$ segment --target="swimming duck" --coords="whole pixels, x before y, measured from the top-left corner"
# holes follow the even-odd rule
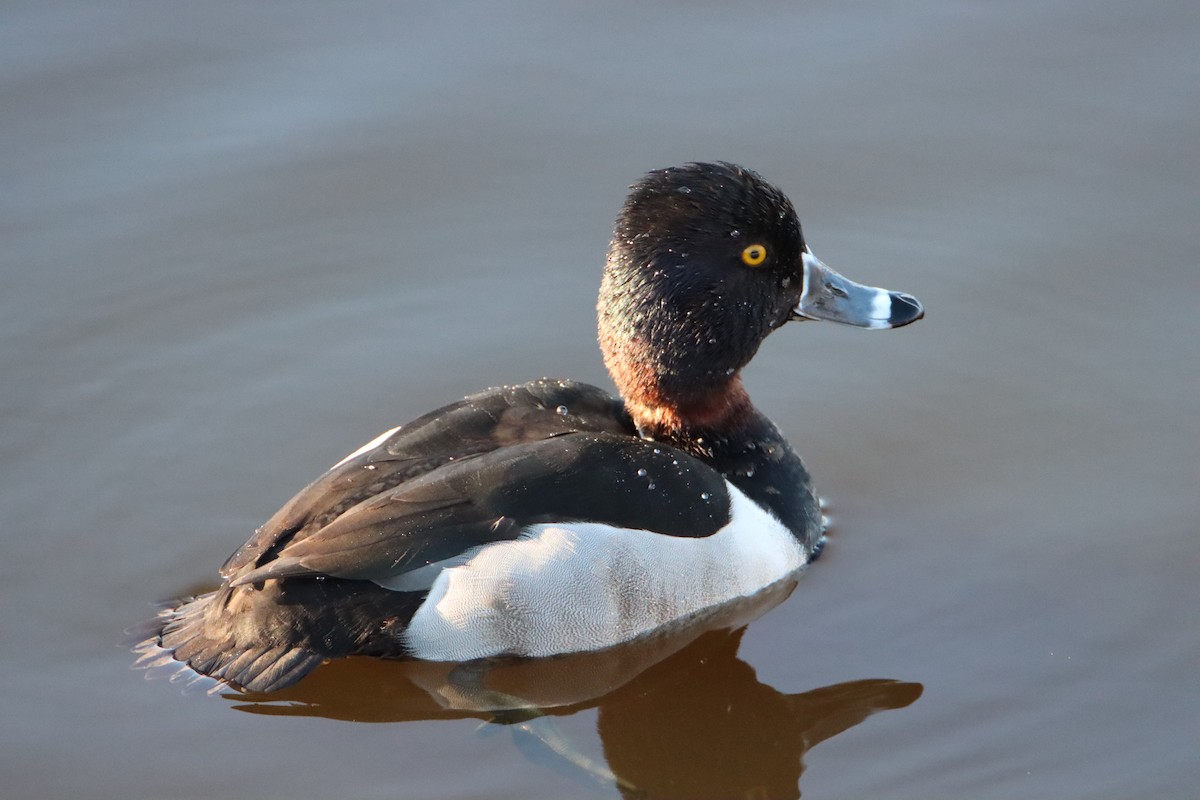
[[[144,663],[170,663],[250,692],[290,686],[325,660],[355,654],[458,662],[500,656],[536,657],[606,648],[758,592],[793,575],[817,555],[823,543],[821,516],[809,474],[776,426],[753,406],[739,375],[768,334],[791,320],[829,320],[877,330],[906,325],[924,316],[920,303],[910,295],[855,284],[824,265],[807,248],[794,207],[783,193],[750,170],[722,161],[654,170],[633,186],[616,223],[598,296],[598,340],[620,398],[580,382],[546,379],[483,391],[385,433],[337,463],[277,511],[221,568],[222,584],[213,592],[169,604],[140,648]]]

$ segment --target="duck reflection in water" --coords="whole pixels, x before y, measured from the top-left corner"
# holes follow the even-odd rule
[[[615,784],[626,798],[797,798],[807,750],[858,724],[877,711],[907,707],[922,694],[921,684],[879,679],[853,681],[794,694],[785,693],[759,681],[752,667],[736,655],[748,622],[789,595],[796,583],[786,582],[749,601],[668,632],[600,652],[531,660],[487,660],[461,665],[354,658],[325,665],[300,684],[270,694],[225,692],[239,710],[265,715],[312,716],[363,722],[392,722],[476,718],[509,729],[525,756],[586,780]],[[560,731],[554,719],[596,707],[605,764],[592,758]]]

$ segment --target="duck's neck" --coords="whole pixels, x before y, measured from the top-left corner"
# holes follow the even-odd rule
[[[642,435],[649,438],[683,442],[707,435],[719,434],[731,436],[741,433],[758,414],[743,386],[739,376],[734,376],[724,384],[691,392],[669,391],[657,381],[643,380],[633,384],[626,382],[621,387],[626,407]]]
[[[627,409],[642,437],[670,444],[711,463],[723,471],[732,462],[742,463],[747,457],[756,459],[778,450],[780,457],[795,456],[773,423],[754,407],[739,377],[735,376],[717,391],[710,388],[702,393],[665,395],[657,385],[634,387],[626,385],[621,387]]]
[[[675,440],[703,435],[707,432],[737,433],[757,414],[738,373],[743,363],[729,348],[721,348],[715,337],[703,336],[698,344],[695,335],[665,310],[656,319],[652,315],[611,312],[616,302],[602,302],[599,323],[599,339],[604,361],[640,433],[647,438]],[[687,349],[676,346],[676,342],[689,343]]]

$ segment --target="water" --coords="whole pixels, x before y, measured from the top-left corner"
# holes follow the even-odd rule
[[[6,523],[0,537],[0,772],[5,797],[618,797],[619,791],[587,768],[608,768],[668,797],[670,776],[699,769],[724,792],[761,776],[770,796],[851,797],[1193,797],[1200,782],[1200,593],[1198,225],[1200,202],[1200,15],[1192,2],[1074,2],[760,5],[700,10],[672,2],[573,9],[551,5],[439,7],[124,3],[9,3],[0,14],[0,375],[0,510]],[[850,278],[917,294],[929,310],[922,323],[884,335],[804,323],[773,335],[745,376],[750,392],[805,456],[835,521],[825,553],[788,599],[735,639],[702,637],[610,697],[552,717],[553,727],[479,728],[479,715],[434,713],[422,684],[398,665],[346,665],[298,687],[292,713],[239,713],[245,703],[143,680],[119,640],[159,600],[212,585],[217,565],[298,487],[378,432],[484,386],[558,374],[608,385],[593,342],[593,303],[609,227],[628,183],[647,169],[697,158],[733,159],[758,170],[793,196],[815,254]],[[724,725],[722,701],[748,714]],[[568,741],[573,761],[546,743]]]

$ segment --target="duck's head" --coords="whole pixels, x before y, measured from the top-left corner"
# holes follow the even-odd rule
[[[606,364],[640,430],[651,436],[682,430],[732,429],[751,408],[738,376],[769,333],[790,320],[827,320],[873,329],[900,327],[923,317],[923,308],[913,296],[853,283],[827,267],[808,251],[794,207],[783,193],[749,170],[724,162],[691,164],[654,171],[634,186],[616,222],[600,292],[598,307],[599,339]]]

